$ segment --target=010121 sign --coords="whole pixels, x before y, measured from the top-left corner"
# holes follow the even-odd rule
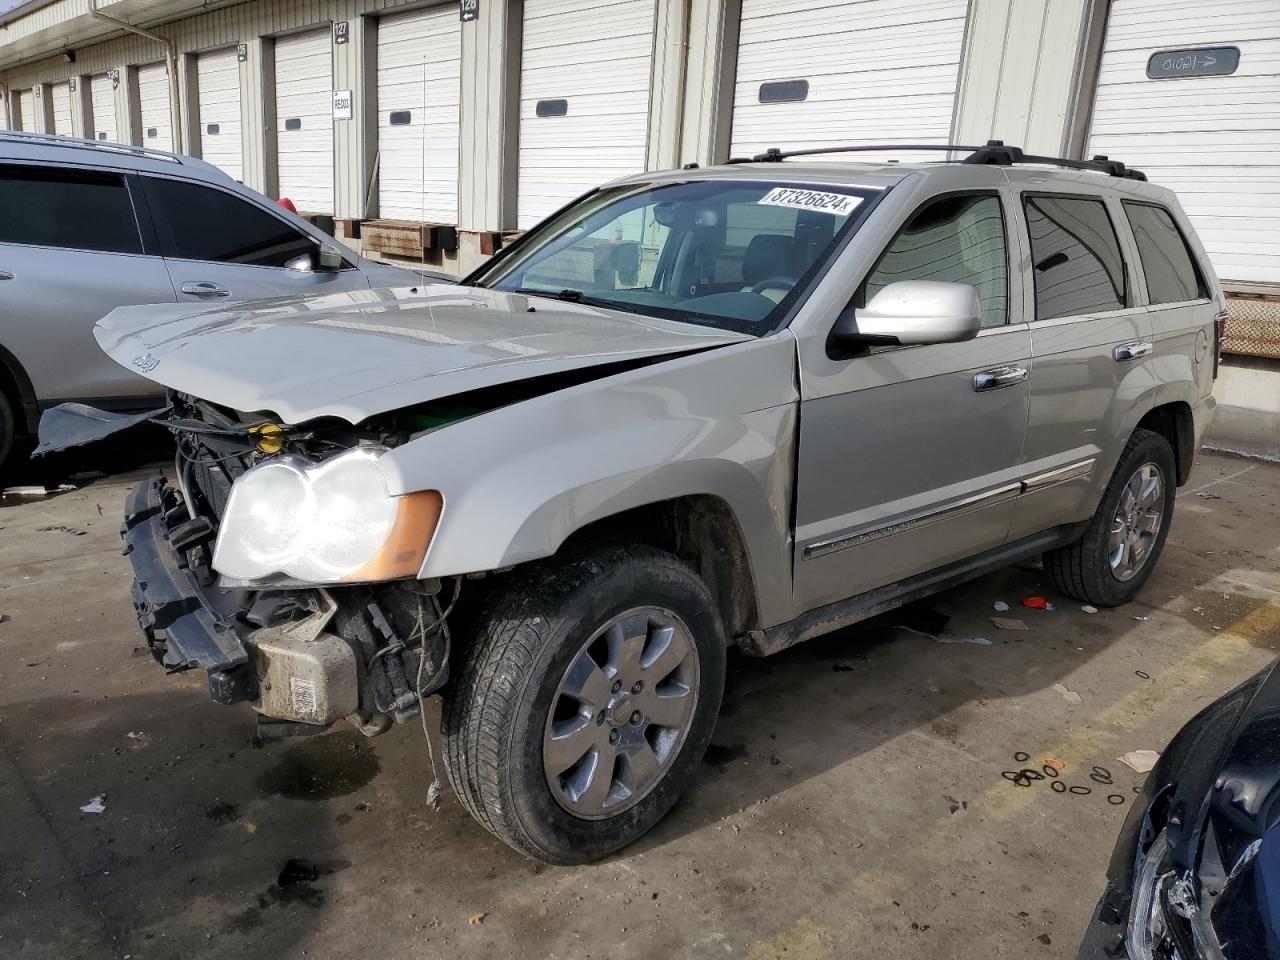
[[[1149,58],[1146,72],[1149,79],[1170,79],[1192,77],[1223,76],[1235,73],[1240,63],[1240,50],[1233,46],[1222,46],[1158,51]]]

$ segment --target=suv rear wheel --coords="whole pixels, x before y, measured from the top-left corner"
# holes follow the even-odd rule
[[[0,471],[2,471],[13,448],[16,430],[14,412],[1,384],[0,386]]]
[[[1172,518],[1176,483],[1175,461],[1171,446],[1162,435],[1140,428],[1131,436],[1093,518],[1078,542],[1045,555],[1045,566],[1060,591],[1076,599],[1100,606],[1116,606],[1132,600],[1151,574],[1162,550]]]
[[[533,565],[484,604],[457,679],[446,692],[442,723],[446,768],[455,791],[469,812],[500,839],[530,857],[558,864],[590,862],[622,848],[648,831],[665,815],[690,782],[710,740],[723,692],[726,653],[719,616],[707,587],[693,571],[671,555],[647,546],[599,547],[571,560]]]

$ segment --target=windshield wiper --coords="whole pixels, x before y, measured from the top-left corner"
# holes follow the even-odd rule
[[[564,289],[559,291],[522,288],[505,291],[506,292],[541,297],[625,312],[645,314],[645,311],[641,305],[633,304],[605,299],[588,295],[579,290],[573,289]]]

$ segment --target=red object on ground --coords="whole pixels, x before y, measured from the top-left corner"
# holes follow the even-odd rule
[[[293,213],[297,214],[297,209],[293,202],[288,197],[282,197],[277,202],[279,205]]]
[[[1048,609],[1052,606],[1044,597],[1034,596],[1025,598],[1021,602],[1024,607],[1040,609]]]

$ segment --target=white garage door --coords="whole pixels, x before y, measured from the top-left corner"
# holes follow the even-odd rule
[[[1108,19],[1089,143],[1089,155],[1101,153],[1143,170],[1151,180],[1176,190],[1222,280],[1280,283],[1280,1],[1264,0],[1113,0]],[[1147,62],[1156,52],[1215,46],[1239,48],[1239,64],[1232,75],[1149,79]]]
[[[54,134],[69,136],[73,134],[71,103],[71,96],[68,82],[50,84],[47,89],[50,100]]]
[[[526,0],[524,12],[519,143],[518,226],[528,228],[573,198],[604,181],[645,169],[655,11],[655,0],[612,0],[584,6],[579,0]]]
[[[112,82],[104,72],[90,77],[91,102],[93,114],[92,120],[93,126],[91,137],[98,140],[117,142],[115,97]]]
[[[18,108],[14,123],[15,129],[26,131],[32,131],[36,130],[35,119],[35,111],[33,89],[29,88],[18,92]]]
[[[332,111],[332,68],[330,30],[326,29],[277,38],[275,46],[277,131],[279,196],[290,199],[299,211],[316,214],[332,214],[334,210],[334,143]]]
[[[236,48],[201,54],[197,61],[197,77],[199,106],[201,155],[203,159],[216,165],[236,180],[243,180],[243,143],[241,122],[240,75]]]
[[[732,124],[732,155],[749,156],[775,146],[783,149],[877,143],[946,143],[950,140],[968,0],[743,0]],[[831,159],[867,159],[859,156],[837,155]]]
[[[169,80],[166,66],[163,62],[137,68],[137,73],[142,139],[142,146],[169,151],[174,150],[170,104]]]
[[[378,26],[377,55],[378,71],[379,215],[383,218],[456,224],[459,138],[461,24],[456,8],[447,6],[382,18]]]

